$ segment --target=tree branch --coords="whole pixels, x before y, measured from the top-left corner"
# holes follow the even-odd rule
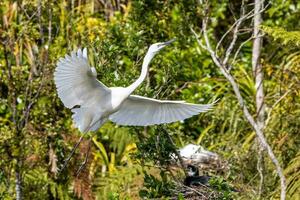
[[[289,89],[278,99],[277,100],[272,106],[269,111],[265,122],[265,126],[266,128],[268,124],[271,119],[271,116],[272,112],[277,105],[289,94],[290,91],[291,93],[291,89]],[[288,87],[290,88],[295,84],[292,84]]]
[[[233,64],[231,65],[234,65],[237,57],[242,47],[248,42],[253,39],[253,36],[250,37],[239,45],[239,46],[235,53],[231,63]]]
[[[238,20],[238,22],[235,27],[233,33],[233,37],[231,42],[229,46],[226,51],[225,56],[225,57],[222,64],[225,65],[227,64],[229,58],[234,46],[235,45],[238,38],[238,35],[239,29],[243,21],[244,20]],[[244,18],[245,14],[244,0],[242,1],[241,12],[241,18]]]

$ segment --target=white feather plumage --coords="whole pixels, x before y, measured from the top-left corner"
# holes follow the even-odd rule
[[[183,101],[164,101],[130,94],[142,83],[145,78],[147,73],[149,64],[154,55],[170,42],[160,43],[151,45],[144,59],[141,76],[132,84],[128,88],[115,87],[109,88],[96,79],[97,74],[95,69],[88,64],[87,49],[80,50],[72,52],[71,56],[67,55],[58,61],[56,70],[54,74],[54,78],[57,89],[58,95],[66,107],[72,109],[74,122],[81,132],[94,131],[98,129],[108,119],[120,125],[126,125],[145,126],[157,124],[169,123],[186,119],[202,112],[206,112],[212,108],[213,104],[209,104],[203,105],[187,103]]]

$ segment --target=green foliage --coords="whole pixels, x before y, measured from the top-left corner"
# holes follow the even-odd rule
[[[144,185],[145,189],[140,190],[139,194],[141,198],[151,199],[156,198],[165,199],[163,198],[170,197],[172,194],[172,189],[174,189],[174,184],[169,180],[168,176],[165,172],[161,171],[160,174],[160,178],[156,178],[156,177],[150,174],[145,173],[144,176]]]
[[[227,200],[234,199],[234,194],[233,190],[235,190],[221,177],[212,177],[209,182],[209,185],[216,190],[220,192],[221,192],[222,195],[219,197],[218,198],[218,199]]]
[[[287,181],[287,189],[289,196],[288,198],[293,199],[298,199],[300,198],[299,193],[300,195],[300,180],[299,182],[300,174],[299,170],[300,168],[300,153],[298,153],[295,158],[294,157],[288,165],[288,166],[285,170],[285,174],[286,174],[288,178]]]
[[[162,167],[166,167],[168,166],[177,159],[175,155],[175,151],[176,151],[175,147],[170,140],[169,136],[166,134],[168,134],[164,128],[160,127],[158,127],[154,133],[155,134],[147,133],[151,136],[144,140],[142,140],[137,144],[138,150],[136,153],[136,157],[137,159],[147,163],[152,162],[156,165],[158,165]]]
[[[298,137],[299,124],[297,119],[299,119],[299,113],[298,109],[299,103],[299,99],[296,97],[299,95],[298,78],[300,75],[299,67],[300,59],[300,55],[298,50],[285,56],[277,67],[282,70],[275,72],[275,70],[268,69],[270,70],[270,77],[273,81],[268,83],[274,88],[270,95],[278,94],[277,95],[283,96],[282,100],[274,106],[268,121],[269,126],[267,127],[267,131],[270,136],[278,135],[277,144],[275,147],[276,152],[280,157],[282,161],[286,165],[284,172],[287,178],[288,194],[290,199],[297,199],[298,191],[290,188],[298,188],[299,183],[299,179],[298,168],[297,163],[299,159],[299,149],[295,148],[300,144],[298,139],[291,139]],[[274,80],[280,80],[280,84],[276,85],[276,86],[270,83],[274,83]],[[280,133],[278,134],[275,127],[280,127]],[[274,199],[278,196],[274,195]]]
[[[262,26],[261,29],[266,33],[272,37],[275,41],[279,42],[284,45],[288,45],[294,47],[299,47],[300,45],[300,31],[287,31],[283,28],[279,27],[274,27]]]
[[[132,197],[137,195],[140,185],[135,186],[136,182],[140,181],[140,178],[136,178],[140,173],[141,175],[141,167],[137,165],[133,165],[129,166],[125,166],[127,167],[120,166],[116,167],[114,172],[103,174],[103,172],[99,171],[96,172],[93,186],[93,190],[97,199],[105,200],[108,199],[124,199]]]

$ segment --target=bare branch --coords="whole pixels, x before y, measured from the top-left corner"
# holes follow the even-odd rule
[[[253,17],[258,14],[262,13],[263,12],[270,6],[271,2],[267,2],[269,3],[257,13],[254,13],[254,9],[250,10],[246,15],[245,12],[245,8],[244,8],[242,9],[243,6],[240,8],[243,10],[244,14],[240,15],[242,16],[234,22],[227,31],[226,31],[218,42],[215,49],[216,54],[218,54],[218,52],[219,48],[223,41],[230,32],[234,29],[234,33],[236,29],[237,31],[236,35],[237,33],[238,35],[240,25],[246,20],[247,20]],[[234,43],[232,41],[230,46],[234,46]],[[248,5],[250,5],[249,3]],[[234,34],[235,36],[235,33]]]
[[[277,100],[272,106],[269,111],[267,117],[266,121],[265,122],[265,126],[266,128],[271,119],[271,116],[272,112],[277,105],[291,92],[291,89],[288,90],[278,99]],[[295,84],[293,83],[288,87],[290,88]]]
[[[219,47],[228,34],[237,26],[240,26],[241,23],[247,19],[248,19],[249,16],[253,16],[254,9],[253,9],[246,14],[245,13],[230,26],[230,27],[221,38],[217,44],[216,48],[215,49],[216,53],[218,51]]]
[[[270,0],[264,8],[263,6],[263,2],[261,6],[262,7],[259,11],[251,15],[247,16],[246,20],[247,19],[249,19],[264,12],[271,4],[271,2]]]
[[[190,28],[196,39],[199,46],[204,49],[207,50],[208,50],[205,45],[203,45],[199,38],[201,37],[196,33],[192,27],[190,27]]]
[[[37,15],[38,19],[38,23],[40,35],[41,43],[44,44],[44,35],[42,23],[42,4],[41,0],[38,0],[38,4],[37,11],[38,12]]]
[[[226,51],[224,60],[223,61],[223,65],[226,65],[228,61],[229,57],[238,38],[238,35],[239,29],[243,21],[244,20],[239,20],[235,27],[235,28],[233,32],[233,37],[231,42],[229,46]],[[242,1],[241,10],[241,15],[242,17],[240,18],[244,18],[245,13],[245,9],[244,0]]]
[[[207,34],[207,25],[208,17],[205,17],[202,21],[202,26],[203,36],[206,44],[206,48],[207,50],[210,54],[213,60],[217,66],[221,68],[224,73],[228,73],[227,72],[226,68],[223,68],[223,67],[219,61],[219,59],[215,52],[213,51],[211,46],[210,41]]]
[[[233,59],[231,63],[233,64],[231,65],[234,65],[237,57],[242,47],[251,40],[253,39],[253,36],[250,37],[246,40],[240,44],[234,55]]]

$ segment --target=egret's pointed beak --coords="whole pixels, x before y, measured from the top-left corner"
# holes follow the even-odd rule
[[[164,46],[168,45],[175,41],[177,39],[175,38],[172,39],[168,41],[163,43]]]
[[[170,44],[176,40],[176,38],[174,38],[166,42],[164,42],[160,44],[159,45],[159,50],[160,50],[166,46]]]

